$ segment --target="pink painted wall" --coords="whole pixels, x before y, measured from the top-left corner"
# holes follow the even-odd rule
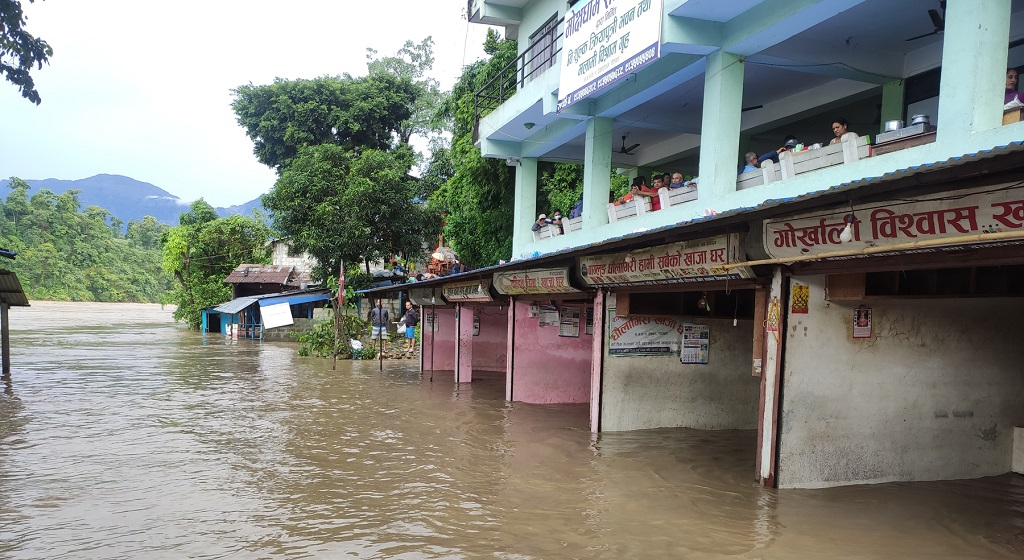
[[[433,344],[433,370],[438,371],[455,371],[455,350],[457,338],[454,308],[435,308],[438,323],[437,330],[434,334],[428,329],[425,319],[431,311],[431,307],[423,307],[421,316],[424,320],[421,323],[422,343],[423,371],[429,371],[431,367],[431,354],[432,350],[431,339],[432,335],[436,335]]]
[[[506,372],[506,364],[508,328],[508,307],[488,306],[482,306],[475,309],[475,313],[480,319],[480,335],[472,337],[473,347],[472,367],[474,371],[485,371]]]
[[[584,316],[581,316],[580,337],[558,337],[558,327],[540,327],[538,318],[529,316],[529,302],[516,302],[513,364],[512,401],[543,404],[562,403],[586,403],[590,401],[593,335],[585,334]],[[566,305],[581,305],[581,302],[574,302]],[[561,302],[555,302],[561,308]]]

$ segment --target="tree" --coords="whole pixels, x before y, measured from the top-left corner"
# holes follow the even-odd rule
[[[427,137],[441,129],[442,125],[435,117],[436,109],[446,96],[441,92],[439,81],[426,75],[431,68],[434,61],[432,37],[428,36],[418,44],[408,39],[395,56],[377,58],[378,51],[371,48],[367,48],[368,70],[371,75],[398,76],[409,79],[416,91],[416,97],[410,117],[398,126],[399,143],[408,143],[414,134]]]
[[[235,88],[232,107],[240,124],[254,143],[254,153],[259,161],[281,173],[298,154],[301,148],[329,144],[340,146],[351,151],[366,149],[384,150],[392,147],[402,125],[412,114],[410,107],[415,103],[417,91],[410,78],[382,73],[375,73],[365,77],[355,78],[348,75],[340,77],[322,77],[311,80],[290,80],[276,79],[272,85],[256,86],[251,84]]]
[[[175,320],[183,321],[191,328],[198,328],[201,323],[201,309],[223,303],[231,297],[230,288],[222,282],[239,263],[269,263],[267,244],[271,232],[262,222],[253,218],[237,215],[218,219],[209,204],[200,198],[192,204],[189,211],[180,215],[180,225],[169,229],[163,238],[163,269],[174,277],[176,284],[168,300],[178,305],[174,315]]]
[[[491,30],[485,42],[485,52],[492,57],[486,61],[480,61],[466,68],[449,97],[440,107],[436,116],[439,121],[446,122],[453,135],[450,159],[454,164],[454,173],[447,182],[432,194],[429,203],[430,207],[446,214],[445,236],[462,261],[479,266],[494,264],[511,256],[514,207],[514,176],[502,160],[483,158],[473,142],[472,133],[475,122],[475,93],[517,56],[516,41],[502,40]]]
[[[44,188],[27,199],[28,184],[20,179],[12,178],[12,190],[0,216],[0,246],[18,252],[18,258],[4,265],[18,274],[29,298],[55,300],[149,302],[159,301],[170,286],[168,278],[161,269],[161,255],[158,247],[143,248],[122,239],[114,217],[105,209],[92,205],[80,211],[79,191],[70,190],[58,195]],[[18,228],[14,227],[14,219],[18,220]]]
[[[413,202],[415,182],[407,175],[415,158],[411,148],[405,145],[391,151],[367,149],[357,154],[338,145],[326,144],[301,149],[299,154],[285,170],[270,193],[263,196],[262,203],[271,213],[277,230],[291,238],[296,249],[310,252],[320,264],[319,276],[326,278],[338,269],[339,259],[349,262],[366,262],[385,258],[394,253],[418,251],[431,217],[422,206]]]
[[[43,64],[48,62],[53,53],[52,49],[48,43],[42,39],[35,37],[24,28],[27,22],[20,0],[0,0],[0,71],[7,81],[17,86],[22,96],[37,105],[41,104],[41,98],[35,87],[34,81],[30,74],[33,67],[41,69]]]

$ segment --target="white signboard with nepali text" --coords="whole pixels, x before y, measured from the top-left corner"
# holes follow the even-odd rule
[[[580,274],[584,282],[591,286],[620,286],[677,283],[744,278],[754,278],[753,272],[747,267],[724,268],[724,265],[741,262],[740,241],[739,233],[718,236],[606,255],[580,257]]]
[[[684,323],[682,317],[660,316],[616,316],[614,308],[609,308],[608,345],[609,356],[631,356],[674,355],[679,354],[684,331]]]
[[[496,273],[493,278],[495,290],[504,295],[559,294],[581,293],[576,289],[569,283],[567,266],[562,268],[540,269],[534,269],[523,271]]]
[[[443,295],[446,300],[451,303],[483,303],[493,301],[490,291],[491,280],[487,278],[485,279],[457,282],[444,285],[443,290]]]
[[[557,111],[562,110],[619,81],[659,58],[660,52],[663,0],[582,0],[566,12],[563,24],[561,63]]]
[[[1024,186],[1014,183],[982,187],[867,204],[854,210],[851,242],[844,243],[839,239],[851,209],[847,207],[799,215],[789,218],[764,221],[764,250],[773,258],[786,258],[910,243],[917,241],[949,238],[951,245],[957,243],[956,237],[989,233],[1024,231]]]

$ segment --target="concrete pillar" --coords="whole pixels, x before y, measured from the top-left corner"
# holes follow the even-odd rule
[[[604,290],[598,290],[595,296],[593,310],[593,339],[591,371],[590,420],[590,428],[592,433],[600,432],[600,418],[601,404],[600,399],[603,380],[603,363],[604,350],[603,346],[604,336],[605,294]]]
[[[1024,427],[1013,427],[1013,442],[1011,468],[1013,472],[1020,474],[1024,474]]]
[[[584,163],[583,227],[587,229],[601,226],[608,223],[607,207],[611,181],[612,123],[612,118],[594,117],[588,119],[586,129]]]
[[[744,66],[740,56],[718,50],[708,56],[706,64],[699,167],[699,191],[702,199],[711,200],[735,191],[739,159],[739,139],[742,105]]]
[[[777,424],[780,389],[785,311],[787,303],[783,287],[783,272],[781,267],[775,267],[768,295],[768,309],[766,315],[766,346],[764,367],[762,377],[759,409],[756,464],[757,468],[756,478],[766,487],[775,487],[776,479],[775,463],[777,455]]]
[[[506,377],[505,400],[511,402],[513,398],[514,368],[515,330],[515,312],[516,304],[514,296],[509,298],[508,315],[507,343],[506,356]]]
[[[6,377],[10,375],[11,368],[10,365],[10,348],[9,325],[9,304],[5,302],[0,304],[0,353],[2,353],[2,358],[0,358],[2,362],[2,375]]]
[[[943,38],[942,73],[940,83],[938,141],[961,141],[971,133],[995,128],[1001,125],[1011,7],[1011,0],[987,0],[981,3],[974,0],[948,0]]]
[[[891,120],[905,120],[903,114],[905,87],[905,80],[897,80],[883,85],[882,92],[881,122],[878,132],[880,133],[884,131],[884,123]]]
[[[456,380],[460,383],[468,383],[472,381],[473,346],[474,338],[473,334],[474,318],[474,308],[461,305],[457,305],[458,327],[457,354],[456,371]]]
[[[515,169],[515,183],[516,191],[514,205],[513,257],[519,256],[526,250],[526,246],[533,242],[533,236],[531,227],[537,218],[537,209],[536,205],[538,176],[536,158],[521,158],[519,164]]]

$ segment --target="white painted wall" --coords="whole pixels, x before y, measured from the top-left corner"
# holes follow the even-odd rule
[[[693,318],[688,322],[710,325],[711,346],[708,365],[681,364],[678,357],[610,357],[607,353],[607,332],[602,384],[601,431],[617,431],[669,427],[682,427],[702,429],[756,429],[760,379],[751,376],[752,342],[752,320],[740,320],[734,328],[731,319],[707,319]]]
[[[793,278],[810,284],[809,314],[788,315],[780,424],[778,481],[780,487],[817,487],[869,482],[956,479],[1001,474],[1010,470],[1015,425],[1024,425],[1024,354],[1020,323],[1024,310],[1024,299],[881,299],[863,303],[873,308],[874,339],[852,339],[853,309],[862,302],[825,302],[823,275]]]

